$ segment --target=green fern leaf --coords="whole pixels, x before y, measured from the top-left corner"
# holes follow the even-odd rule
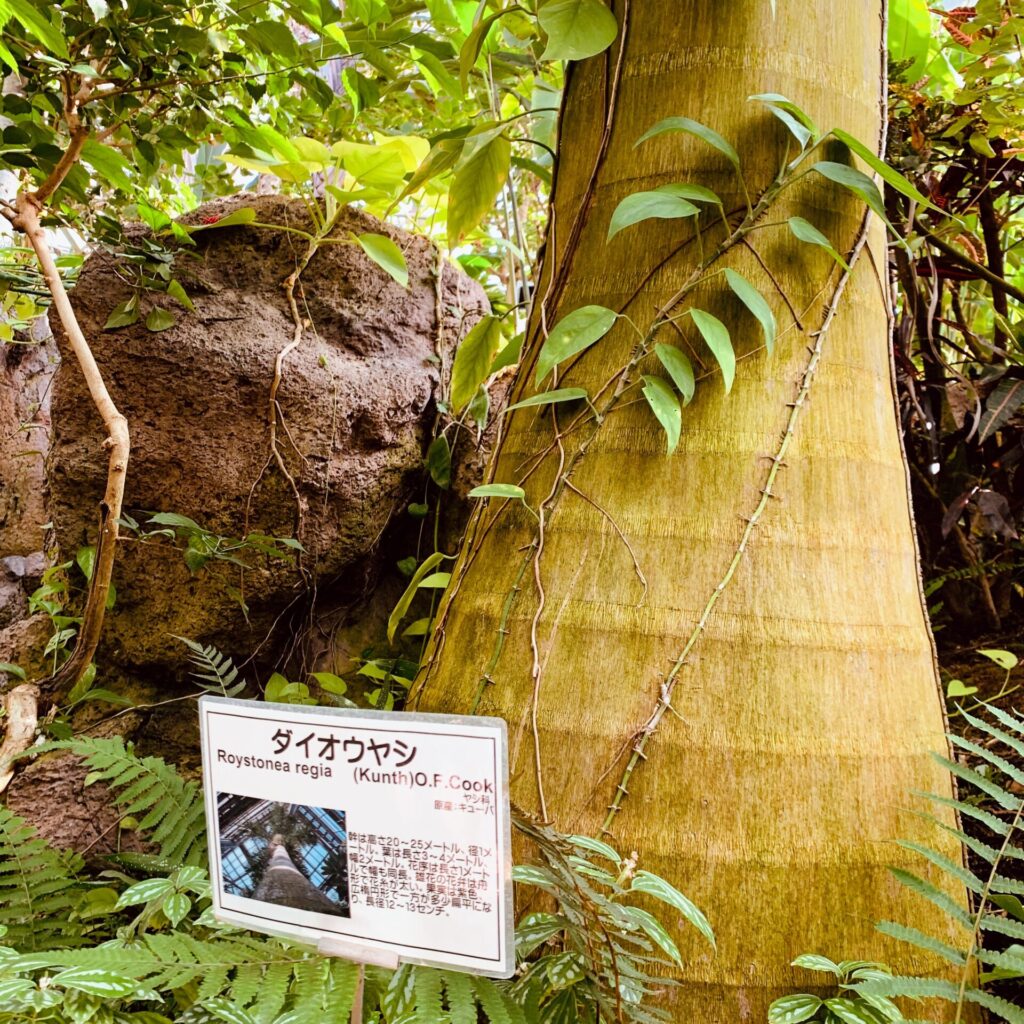
[[[897,868],[890,868],[890,873],[903,885],[927,899],[942,910],[955,921],[967,929],[973,929],[973,919],[959,903],[946,893],[939,889],[931,883],[908,871]]]
[[[361,973],[362,967],[354,963],[334,958],[329,964],[330,986],[326,995],[324,1018],[329,1022],[346,1020],[351,1013]]]
[[[507,1000],[492,980],[475,975],[472,979],[473,987],[477,998],[488,1020],[493,1024],[512,1024],[512,1019],[507,1006]]]
[[[418,967],[415,971],[414,977],[415,1009],[414,1020],[416,1024],[436,1024],[443,1018],[441,998],[442,981],[440,972],[434,969]]]
[[[1016,811],[1021,801],[1001,787],[972,769],[935,753],[931,753],[932,758],[945,767],[950,773],[967,782],[991,797],[1002,807],[1007,810]]]
[[[974,754],[998,769],[1019,785],[1024,785],[1024,773],[1011,763],[991,750],[976,743],[964,737],[951,734],[950,741],[956,746]]]
[[[918,791],[917,795],[925,796],[933,802],[953,809],[961,816],[968,817],[981,822],[998,835],[1006,837],[1011,830],[1010,824],[1004,821],[997,816],[979,807],[947,797]]]
[[[1015,732],[1016,736],[1002,730],[983,719],[973,716],[966,711],[962,711],[964,718],[972,725],[1008,746],[1018,754],[1024,757],[1024,728],[1020,722],[1016,722],[1008,716],[1004,717],[996,716]],[[989,713],[995,714],[997,709],[988,706]]]
[[[1020,939],[1024,939],[1024,923],[1007,918],[993,915],[984,915],[981,919],[980,925],[982,930],[993,932]]]
[[[472,982],[467,975],[455,972],[444,971],[443,976],[447,1005],[451,1024],[478,1024],[477,1005]]]
[[[238,680],[238,671],[230,658],[213,645],[204,646],[193,640],[179,636],[174,637],[187,646],[190,653],[189,660],[196,670],[191,673],[204,689],[226,697],[235,696],[243,691],[246,684],[244,679]]]
[[[325,959],[311,960],[300,962],[295,969],[292,990],[293,997],[292,1010],[294,1024],[322,1024],[324,998],[326,990],[326,973],[329,968],[329,961]]]
[[[76,876],[84,862],[76,855],[55,850],[38,837],[34,828],[5,808],[0,807],[0,924],[7,928],[5,942],[21,951],[73,946],[81,942],[82,926],[73,919],[82,898],[83,890]]]
[[[883,921],[876,924],[876,929],[882,933],[917,947],[937,954],[953,964],[959,966],[963,966],[965,962],[965,955],[955,948],[928,935],[915,928],[905,926],[889,921]]]
[[[293,971],[291,964],[278,963],[267,965],[263,973],[262,981],[253,1009],[253,1014],[258,1024],[271,1024],[277,1017],[285,1004]]]

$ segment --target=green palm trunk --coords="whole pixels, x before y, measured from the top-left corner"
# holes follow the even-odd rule
[[[613,843],[680,887],[706,911],[719,937],[717,955],[681,928],[685,985],[669,994],[675,1020],[710,1024],[763,1021],[771,998],[811,980],[788,964],[801,951],[886,959],[901,971],[933,970],[936,964],[896,948],[872,929],[876,919],[891,918],[948,934],[935,909],[902,890],[886,869],[911,857],[889,841],[919,832],[911,789],[949,792],[949,781],[927,752],[944,748],[943,717],[920,580],[889,366],[883,233],[877,223],[839,303],[805,399],[800,389],[840,273],[827,255],[772,227],[752,235],[758,254],[738,245],[724,260],[756,283],[776,311],[781,333],[774,356],[760,352],[757,324],[716,277],[688,299],[726,321],[741,357],[734,388],[727,398],[716,375],[699,384],[676,455],[665,456],[665,437],[643,401],[620,403],[580,456],[581,431],[554,445],[551,413],[529,409],[512,413],[495,459],[493,480],[523,484],[531,507],[543,509],[544,531],[522,506],[491,500],[472,523],[413,703],[421,710],[496,714],[509,721],[514,800],[568,830],[597,833],[605,822]],[[691,221],[649,221],[605,242],[611,212],[628,193],[688,181],[715,189],[729,210],[743,209],[743,195],[726,159],[693,137],[667,134],[634,149],[636,139],[661,117],[696,117],[737,144],[752,196],[770,181],[781,161],[787,133],[747,95],[770,91],[787,94],[826,127],[837,125],[872,143],[880,125],[881,19],[876,3],[777,4],[696,0],[615,0],[619,24],[628,24],[622,65],[617,50],[572,67],[562,117],[562,136],[547,250],[517,396],[529,395],[540,330],[586,303],[608,306],[644,326],[692,272],[697,256]],[[847,194],[812,175],[766,218],[806,217],[845,252],[853,248],[864,209]],[[595,392],[627,361],[636,336],[621,322],[557,382]],[[791,438],[766,502],[761,496],[786,433]],[[669,692],[662,687],[683,650],[688,652]],[[687,320],[681,330],[699,352],[698,336]],[[757,257],[771,267],[783,299]],[[557,483],[569,466],[572,486]],[[668,329],[658,339],[681,345]]]

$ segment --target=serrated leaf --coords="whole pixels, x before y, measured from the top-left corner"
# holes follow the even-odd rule
[[[829,253],[836,262],[849,272],[849,266],[844,259],[834,248],[828,238],[802,217],[794,216],[788,219],[788,225],[793,235],[801,241],[819,246]]]
[[[472,328],[459,345],[452,365],[450,401],[453,413],[458,414],[466,407],[489,376],[502,339],[500,321],[495,316],[486,316]]]
[[[678,399],[668,384],[661,378],[651,375],[644,375],[642,392],[652,411],[665,432],[667,444],[667,454],[672,455],[677,448],[681,433],[681,407]]]
[[[699,212],[699,208],[685,198],[658,190],[637,192],[625,197],[618,205],[611,216],[607,236],[609,241],[620,232],[626,228],[649,219],[676,219],[696,216]]]
[[[739,273],[727,267],[725,274],[728,284],[732,290],[761,324],[766,349],[770,354],[773,350],[777,331],[777,323],[771,308],[758,289]]]
[[[538,22],[549,39],[541,59],[575,61],[583,60],[602,52],[613,42],[618,34],[618,25],[614,15],[600,0],[547,0],[538,10]]]
[[[638,139],[637,146],[651,138],[667,132],[677,132],[692,135],[702,140],[727,157],[738,172],[740,165],[739,157],[735,148],[718,133],[697,121],[684,117],[669,117],[658,122]]]
[[[409,275],[405,257],[398,245],[391,239],[384,235],[370,232],[357,235],[356,239],[365,254],[403,288],[408,288]]]
[[[556,365],[583,351],[605,336],[615,324],[619,314],[601,305],[588,305],[575,310],[564,317],[551,329],[539,352],[535,381],[538,385]]]
[[[713,354],[721,369],[726,394],[730,393],[735,377],[736,359],[729,332],[723,323],[711,314],[696,308],[691,308],[689,312],[693,321]]]

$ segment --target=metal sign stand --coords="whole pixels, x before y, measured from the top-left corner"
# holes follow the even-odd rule
[[[358,963],[357,985],[351,1012],[351,1024],[363,1024],[363,1003],[365,976],[364,967],[368,964],[394,970],[399,966],[399,958],[394,952],[369,947],[356,943],[325,937],[318,942],[318,951],[322,956],[336,957]]]

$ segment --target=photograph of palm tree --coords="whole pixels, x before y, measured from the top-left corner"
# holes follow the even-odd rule
[[[244,897],[292,908],[344,917],[350,917],[348,874],[346,812],[338,810],[277,802],[217,792],[222,884],[225,894]]]

